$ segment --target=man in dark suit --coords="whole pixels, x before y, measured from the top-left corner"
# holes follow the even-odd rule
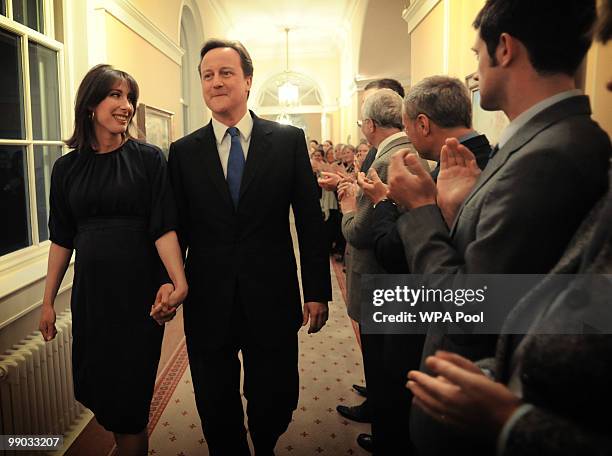
[[[419,168],[410,155],[393,157],[389,171],[390,194],[399,203],[411,209],[397,221],[407,260],[413,273],[446,275],[457,287],[470,288],[470,274],[546,273],[554,266],[583,218],[605,190],[609,147],[608,137],[590,117],[589,99],[576,90],[574,75],[591,43],[589,34],[595,17],[595,0],[544,0],[536,2],[525,0],[488,0],[474,23],[478,33],[474,49],[479,59],[478,70],[482,108],[489,110],[503,110],[512,122],[504,131],[494,155],[481,174],[470,151],[450,140],[442,152],[441,168],[436,187],[429,174]],[[411,419],[411,433],[420,454],[490,453],[491,448],[477,449],[459,433],[438,424],[415,406]],[[430,325],[423,355],[433,354],[438,349],[454,351],[472,360],[493,355],[495,346],[487,336],[449,336],[442,325]]]
[[[278,437],[286,430],[298,401],[298,363],[297,330],[310,320],[309,332],[318,332],[327,320],[327,302],[331,297],[329,265],[315,179],[310,168],[304,135],[301,130],[261,119],[247,109],[247,100],[251,86],[253,67],[248,53],[241,43],[221,40],[209,40],[202,49],[199,69],[205,102],[212,112],[213,118],[209,124],[172,144],[169,157],[169,166],[179,211],[179,236],[183,249],[187,249],[186,272],[191,291],[184,312],[186,336],[197,407],[211,455],[249,455],[240,390],[241,352],[249,430],[257,455],[272,454]],[[294,214],[299,243],[304,305],[300,310],[300,295],[289,217],[290,207]]]

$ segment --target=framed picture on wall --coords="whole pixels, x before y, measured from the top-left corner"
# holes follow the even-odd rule
[[[472,73],[466,77],[466,84],[471,94],[472,108],[472,118],[473,128],[482,134],[485,134],[492,145],[497,143],[502,132],[509,122],[507,116],[501,111],[486,111],[480,107],[480,93],[478,81],[474,78],[476,73]]]
[[[164,154],[168,157],[169,147],[172,140],[172,117],[175,113],[140,103],[137,109],[137,118],[138,138],[161,148]]]

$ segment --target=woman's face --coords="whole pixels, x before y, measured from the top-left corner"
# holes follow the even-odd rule
[[[357,154],[356,154],[359,159],[364,159],[367,154],[369,150],[369,148],[367,144],[363,144],[362,142],[357,148]]]
[[[334,152],[333,149],[329,148],[325,154],[326,161],[329,163],[333,163],[335,160]]]
[[[93,121],[96,137],[99,141],[103,137],[121,135],[126,132],[134,113],[134,108],[128,97],[130,90],[126,80],[119,80],[113,87],[102,101],[97,105],[93,111]]]
[[[323,161],[323,157],[320,151],[314,151],[311,156],[314,161],[321,162]]]

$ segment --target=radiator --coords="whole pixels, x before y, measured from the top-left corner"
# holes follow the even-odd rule
[[[51,342],[45,342],[39,332],[33,333],[0,356],[0,435],[66,435],[87,410],[74,399],[72,379],[72,326],[71,315],[68,311],[58,315],[56,323],[57,335]]]

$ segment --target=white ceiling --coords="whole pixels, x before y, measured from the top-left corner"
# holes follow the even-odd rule
[[[212,0],[212,4],[228,29],[228,37],[242,41],[246,47],[259,57],[285,55],[285,27],[290,27],[289,40],[291,56],[315,56],[327,57],[337,54],[348,34],[350,20],[358,0]]]

